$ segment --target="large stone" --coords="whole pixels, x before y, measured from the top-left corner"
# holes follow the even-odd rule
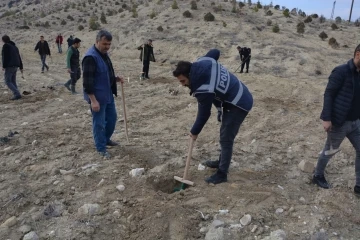
[[[286,232],[285,234],[284,230],[279,229],[279,230],[274,231],[270,233],[270,236],[268,236],[260,240],[286,240]]]
[[[303,160],[299,163],[298,167],[302,170],[301,171],[308,173],[312,173],[313,172],[315,167],[314,164],[308,161],[304,160]]]
[[[240,223],[244,226],[245,226],[251,223],[252,217],[251,219],[251,215],[247,214],[245,215],[240,219]]]
[[[30,232],[25,235],[24,234],[23,240],[39,240],[39,238],[37,234],[33,231],[31,232]]]
[[[81,216],[89,216],[96,215],[100,214],[100,208],[99,204],[84,204],[83,206],[78,209],[78,214]]]
[[[1,223],[1,227],[10,227],[14,226],[17,222],[17,220],[15,216],[13,216],[8,219],[2,224]]]
[[[28,225],[23,225],[19,227],[18,231],[22,233],[23,234],[25,234],[31,231],[31,227]]]

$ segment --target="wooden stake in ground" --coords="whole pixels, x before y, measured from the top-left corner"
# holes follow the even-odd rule
[[[183,178],[176,176],[174,176],[174,179],[182,183],[181,189],[184,189],[185,187],[185,185],[184,184],[192,186],[194,185],[194,182],[187,180],[188,176],[189,166],[190,168],[190,162],[192,157],[192,153],[194,145],[194,141],[195,141],[191,136],[190,140],[187,159],[186,162],[186,164],[184,172]]]
[[[123,83],[121,83],[121,91],[122,101],[123,109],[124,119],[125,131],[128,144],[129,142],[128,133],[127,122],[126,107],[125,102],[124,87]]]

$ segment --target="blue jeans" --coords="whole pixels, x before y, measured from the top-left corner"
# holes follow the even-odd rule
[[[58,52],[61,53],[62,53],[62,47],[60,43],[57,43],[58,48]]]
[[[16,74],[18,67],[7,67],[6,69],[5,67],[4,80],[5,78],[5,83],[10,90],[11,90],[15,97],[17,97],[21,95],[18,89],[16,81]]]
[[[91,110],[93,119],[93,125],[92,127],[94,140],[95,142],[95,146],[98,152],[105,152],[106,150],[106,144],[109,142],[112,135],[115,129],[117,119],[117,115],[113,95],[110,103],[106,104],[102,104],[101,103],[99,112],[95,112]]]
[[[325,151],[330,150],[330,144],[329,137],[331,138],[331,142],[333,149],[338,149],[343,140],[347,137],[353,146],[356,152],[355,164],[356,184],[358,186],[360,186],[360,119],[355,121],[346,121],[342,126],[338,127],[333,126],[328,134],[328,138],[326,141],[325,146],[323,150],[318,159],[317,165],[315,171],[315,175],[324,175],[325,169],[329,161],[333,155],[325,155]]]
[[[234,140],[239,130],[242,123],[248,114],[249,113],[237,107],[227,104],[223,109],[222,122],[220,130],[220,138],[221,152],[219,158],[219,171],[223,172],[227,175],[230,164],[232,156]]]
[[[46,65],[46,54],[42,55],[40,55],[42,64],[42,70],[43,72],[45,67],[46,68],[48,69],[48,65]]]

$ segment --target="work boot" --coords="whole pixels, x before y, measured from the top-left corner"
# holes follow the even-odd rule
[[[248,69],[247,68],[246,73],[248,73]]]
[[[105,157],[103,158],[110,159],[111,158],[111,154],[110,156],[109,152],[105,151],[103,152],[98,152],[100,156]]]
[[[106,145],[110,147],[118,146],[120,144],[114,141],[110,140],[109,139],[109,143],[108,141]]]
[[[242,69],[240,72],[241,73],[243,73]]]
[[[219,162],[218,160],[216,161],[207,160],[207,161],[202,164],[210,168],[219,168]]]
[[[330,185],[325,178],[324,175],[314,175],[313,178],[313,183],[317,185],[322,188],[327,189],[331,188],[330,187]],[[359,190],[360,192],[360,189]]]
[[[205,181],[210,184],[210,183],[215,184],[219,184],[225,182],[227,182],[227,174],[222,172],[218,170],[215,174],[206,179]]]
[[[71,93],[74,94],[78,94],[75,89],[75,85],[71,85]]]
[[[16,95],[18,96],[14,96],[9,100],[17,100],[22,98],[22,96],[20,95]]]
[[[354,193],[356,196],[360,198],[360,186],[355,185],[354,189]]]
[[[69,90],[70,91],[71,91],[70,86],[71,80],[70,80],[68,81],[63,85]]]

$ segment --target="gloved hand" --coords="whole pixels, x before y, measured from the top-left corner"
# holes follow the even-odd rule
[[[222,118],[222,109],[220,108],[216,108],[218,109],[218,113],[217,118],[218,122],[221,122]]]

